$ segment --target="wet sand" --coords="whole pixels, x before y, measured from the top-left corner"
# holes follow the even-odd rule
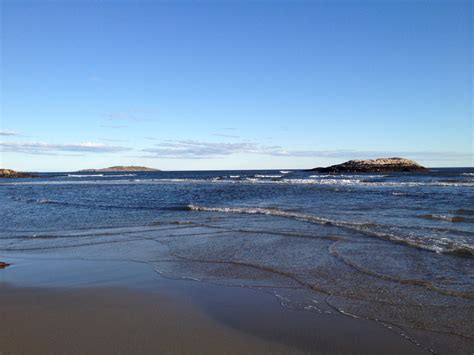
[[[162,295],[125,289],[74,289],[70,290],[9,288],[2,287],[0,293],[0,311],[2,326],[0,332],[1,353],[43,354],[50,353],[94,353],[98,354],[115,353],[221,353],[241,354],[245,353],[294,352],[291,348],[279,343],[267,341],[230,328],[213,320],[191,305],[171,299]]]
[[[236,287],[228,287],[189,281],[163,279],[144,264],[121,262],[55,261],[34,261],[17,259],[12,266],[0,271],[0,353],[32,354],[45,353],[194,353],[217,354],[267,353],[292,354],[305,353],[422,354],[424,350],[375,322],[288,309],[281,306],[275,297],[262,291]],[[57,278],[51,275],[52,270],[56,270]]]

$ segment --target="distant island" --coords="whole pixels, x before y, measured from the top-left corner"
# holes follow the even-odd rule
[[[160,171],[159,169],[155,169],[141,166],[113,166],[111,167],[99,169],[88,169],[77,171],[80,172],[152,172],[156,172]]]
[[[351,160],[341,164],[334,165],[327,167],[320,167],[308,170],[310,171],[314,171],[322,173],[367,173],[390,172],[428,172],[426,168],[412,160],[396,157],[394,158],[381,158],[369,160]]]
[[[27,173],[19,172],[9,169],[0,169],[0,178],[32,178],[36,176]]]

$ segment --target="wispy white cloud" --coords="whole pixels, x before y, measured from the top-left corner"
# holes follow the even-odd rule
[[[97,154],[133,152],[135,158],[174,159],[216,159],[238,154],[250,154],[275,157],[298,157],[315,159],[320,158],[329,158],[341,160],[386,157],[403,157],[418,160],[424,160],[446,162],[456,160],[473,161],[472,154],[460,152],[432,151],[369,151],[347,150],[309,150],[287,149],[278,145],[266,145],[248,141],[232,142],[210,142],[194,140],[174,140],[164,141],[146,149],[136,150],[130,147],[92,142],[57,144],[42,142],[0,142],[0,151],[30,154],[53,155],[66,155],[77,154],[82,155],[88,153]]]
[[[235,135],[223,134],[219,133],[215,133],[211,135],[221,137],[227,138],[231,138],[235,139],[240,138],[239,136]]]
[[[10,131],[6,130],[7,131],[0,131],[0,136],[17,136],[20,134],[14,131]]]
[[[410,151],[368,151],[346,150],[302,150],[286,149],[278,145],[264,145],[252,142],[209,142],[193,140],[180,140],[178,141],[169,141],[157,144],[153,147],[141,150],[145,154],[141,157],[152,158],[175,159],[208,159],[219,158],[235,154],[254,154],[278,157],[296,157],[319,158],[356,159],[362,159],[382,157],[391,157],[400,156],[415,159],[428,159],[441,161],[455,159],[467,159],[472,158],[471,154],[456,152]]]
[[[350,159],[369,159],[385,157],[402,157],[410,159],[428,159],[434,161],[444,161],[458,159],[472,159],[472,155],[468,153],[443,151],[385,151],[387,150],[373,151],[345,150],[286,150],[282,149],[274,152],[270,155],[277,156],[309,157],[320,158],[334,158],[347,160]]]
[[[148,153],[148,157],[181,159],[192,159],[213,158],[240,153],[255,153],[260,149],[258,144],[242,142],[236,143],[223,143],[207,142],[191,140],[183,140],[179,141],[173,141],[157,144],[151,148],[143,149],[143,152]]]
[[[127,147],[110,145],[92,142],[86,142],[74,144],[54,144],[42,142],[0,142],[0,150],[2,151],[31,154],[55,154],[67,152],[76,153],[116,153],[131,150]]]

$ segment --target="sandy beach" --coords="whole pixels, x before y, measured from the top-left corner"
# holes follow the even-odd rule
[[[249,353],[278,353],[297,352],[296,350],[279,343],[267,341],[233,329],[218,323],[188,304],[157,294],[133,291],[128,289],[22,289],[2,287],[0,296],[2,325],[0,333],[1,353],[28,354],[74,353],[78,354],[131,353],[213,353],[217,354],[228,353],[236,354]]]
[[[0,330],[0,352],[9,354],[84,353],[202,353],[211,354],[274,353],[283,354],[314,353],[390,353],[397,354],[424,353],[421,349],[377,323],[337,316],[319,315],[281,307],[276,298],[264,292],[241,288],[219,286],[188,281],[169,280],[162,278],[145,265],[123,262],[57,261],[10,259],[13,265],[0,271],[0,312],[2,323]],[[58,270],[56,279],[51,278],[52,270]]]

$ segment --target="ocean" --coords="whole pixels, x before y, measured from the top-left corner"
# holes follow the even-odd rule
[[[308,171],[281,170],[126,173],[42,173],[40,178],[0,180],[0,257],[97,260],[130,260],[148,264],[164,277],[259,289],[274,294],[282,306],[306,311],[375,320],[428,350],[446,338],[469,342],[474,339],[474,272],[474,168],[433,168],[429,173],[365,174],[326,175]],[[438,334],[432,344],[419,343],[418,330]]]

